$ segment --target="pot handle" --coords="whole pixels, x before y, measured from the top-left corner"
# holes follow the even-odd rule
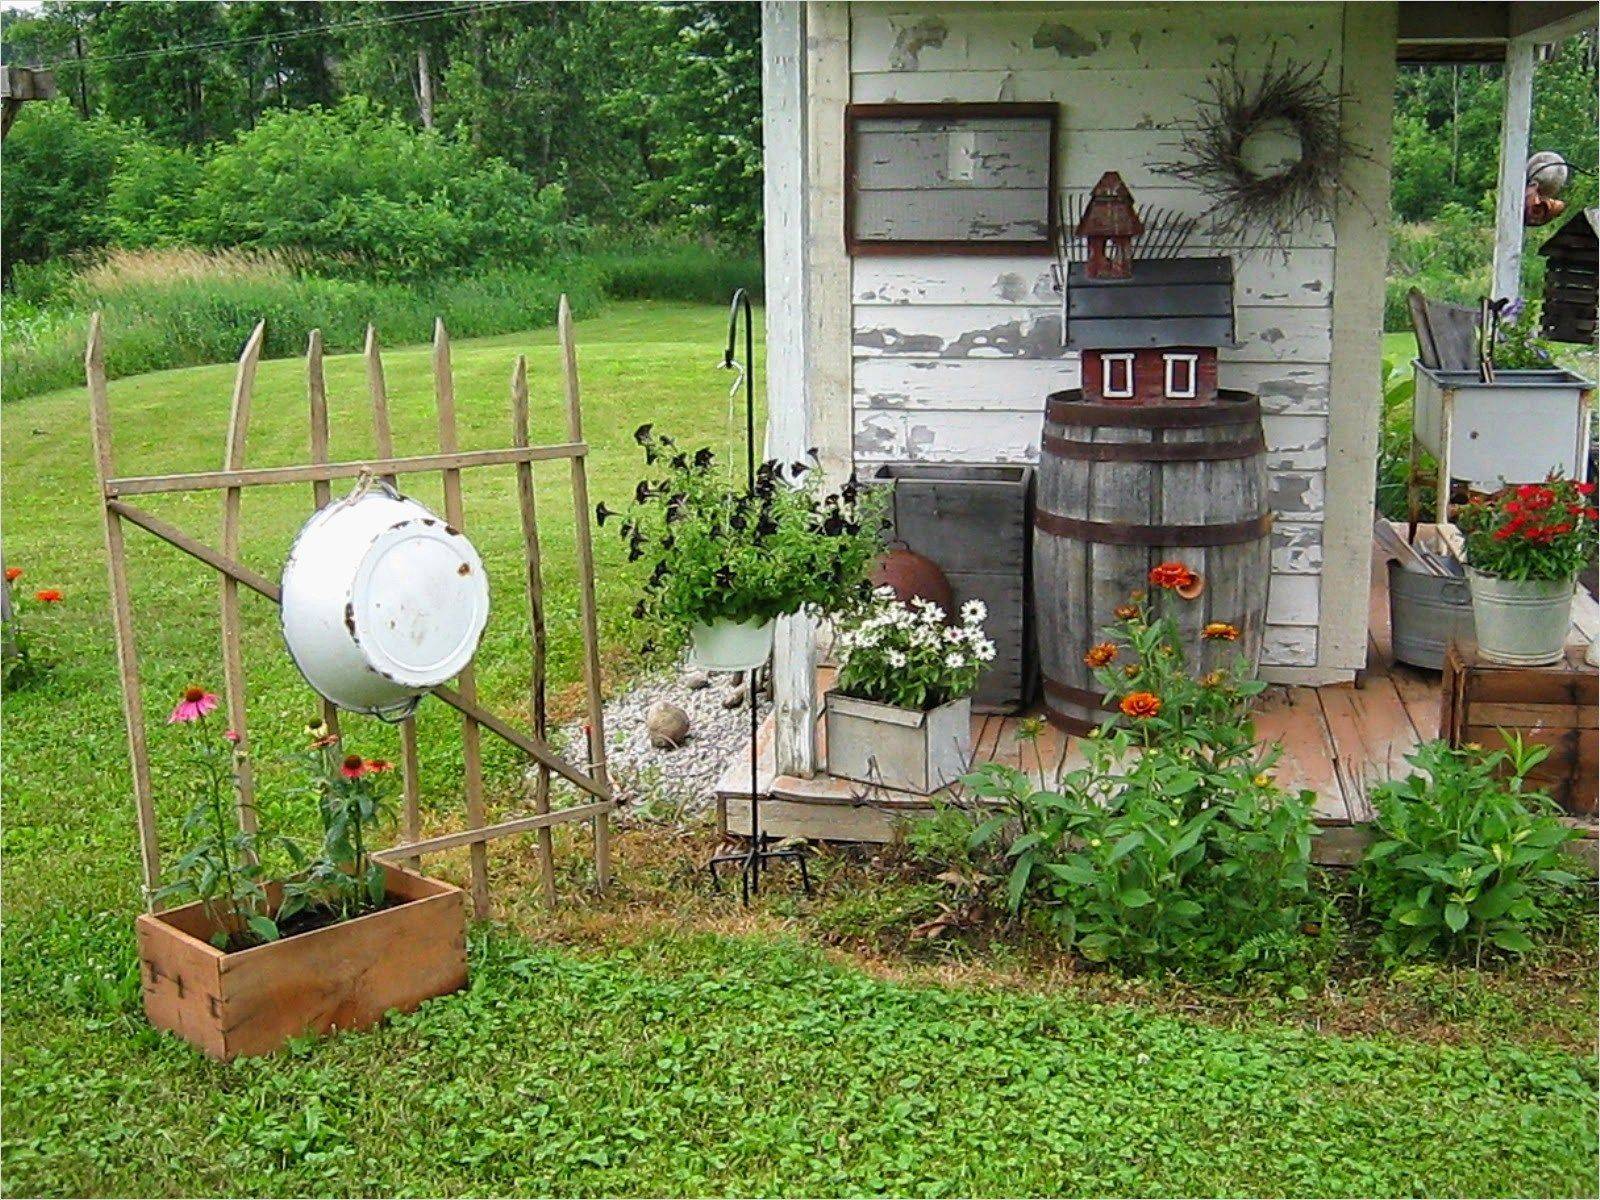
[[[1471,602],[1470,590],[1465,581],[1453,580],[1446,583],[1441,590],[1444,598],[1449,604],[1469,606]]]
[[[372,710],[372,715],[385,723],[394,724],[402,723],[413,715],[420,704],[422,696],[418,694],[409,697],[396,705],[381,709]]]

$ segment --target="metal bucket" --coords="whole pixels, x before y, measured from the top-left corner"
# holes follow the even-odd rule
[[[1434,670],[1442,669],[1446,649],[1451,639],[1469,643],[1476,636],[1470,590],[1465,579],[1406,570],[1398,561],[1388,563],[1389,598],[1393,654],[1397,661]]]
[[[283,572],[281,615],[283,637],[294,663],[317,692],[342,709],[393,719],[409,714],[425,691],[454,677],[472,661],[489,615],[489,591],[482,561],[469,540],[423,506],[382,483],[361,482],[348,497],[315,513],[297,535]]]
[[[1486,575],[1467,568],[1472,591],[1478,649],[1480,656],[1509,665],[1532,666],[1547,665],[1561,660],[1571,622],[1571,609],[1576,579],[1513,581]]]

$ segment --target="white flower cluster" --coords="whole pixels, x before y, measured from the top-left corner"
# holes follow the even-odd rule
[[[858,691],[893,702],[895,697],[910,695],[957,697],[971,692],[982,664],[993,661],[996,649],[981,627],[988,613],[982,601],[970,600],[961,607],[958,623],[949,623],[941,606],[921,598],[901,602],[891,588],[878,588],[868,615],[841,633],[837,641],[842,677]]]

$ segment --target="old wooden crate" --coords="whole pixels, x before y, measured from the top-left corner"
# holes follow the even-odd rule
[[[208,941],[216,929],[199,903],[137,917],[136,925],[145,1010],[152,1025],[174,1032],[218,1060],[269,1053],[296,1035],[372,1027],[391,1009],[409,1011],[428,999],[461,989],[467,982],[464,893],[455,886],[385,865],[391,906],[349,921],[227,954]],[[274,883],[268,893],[275,904],[282,889]]]
[[[829,691],[825,704],[827,768],[831,775],[889,789],[928,795],[958,780],[969,769],[971,753],[971,705],[965,697],[924,712],[861,699]]]
[[[990,611],[984,629],[996,645],[996,657],[980,677],[971,703],[975,712],[1016,712],[1030,703],[1037,689],[1037,664],[1029,597],[1031,562],[1030,512],[1034,471],[1021,465],[887,464],[878,468],[871,482],[893,485],[890,536],[935,562],[947,574],[957,605],[976,598]]]
[[[1584,646],[1568,645],[1563,662],[1544,667],[1508,666],[1479,660],[1471,643],[1453,642],[1446,652],[1441,701],[1441,736],[1456,746],[1474,742],[1495,750],[1505,745],[1500,729],[1521,734],[1525,740],[1550,746],[1550,756],[1532,773],[1532,778],[1570,813],[1589,816],[1596,813],[1600,707],[1596,670],[1583,662]]]

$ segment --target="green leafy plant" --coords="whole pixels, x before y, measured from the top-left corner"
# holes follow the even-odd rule
[[[839,661],[838,690],[848,696],[914,710],[932,709],[972,693],[983,665],[995,657],[994,643],[982,633],[987,610],[981,601],[971,600],[961,607],[959,623],[948,623],[942,608],[920,597],[904,603],[889,587],[875,590],[871,605],[844,624],[836,643]]]
[[[1047,786],[1023,770],[987,763],[964,780],[979,800],[968,847],[990,847],[1005,906],[1053,930],[1088,959],[1138,971],[1172,969],[1200,975],[1233,976],[1283,966],[1308,945],[1302,927],[1317,905],[1308,883],[1313,793],[1290,794],[1277,787],[1272,772],[1281,748],[1258,744],[1248,713],[1248,699],[1260,690],[1242,662],[1194,680],[1187,673],[1173,620],[1152,617],[1144,601],[1130,601],[1110,640],[1091,649],[1089,661],[1128,723],[1105,727],[1085,741],[1088,763]],[[1197,580],[1164,563],[1155,585],[1189,590]],[[1210,636],[1229,638],[1220,622]]]
[[[1509,580],[1558,580],[1570,578],[1594,559],[1597,511],[1594,504],[1595,486],[1553,476],[1544,483],[1506,487],[1488,498],[1477,496],[1459,512],[1458,523],[1466,535],[1465,550],[1467,564],[1481,573]]]
[[[1456,750],[1443,741],[1428,742],[1407,760],[1417,769],[1405,779],[1386,782],[1372,791],[1378,834],[1356,872],[1367,909],[1380,928],[1374,947],[1388,960],[1434,954],[1470,954],[1479,962],[1486,946],[1517,955],[1532,949],[1552,891],[1576,881],[1562,866],[1562,845],[1578,835],[1561,824],[1548,797],[1528,786],[1527,774],[1545,758],[1549,749],[1507,734],[1507,749],[1490,753],[1475,745]]]
[[[623,514],[619,532],[627,544],[629,561],[645,560],[652,566],[633,616],[662,629],[681,632],[713,620],[766,620],[808,609],[826,614],[850,610],[868,597],[867,570],[881,547],[882,499],[847,483],[836,493],[823,494],[809,463],[768,460],[758,466],[753,490],[731,482],[708,447],[686,452],[647,423],[633,435],[655,473],[639,481],[630,513],[616,514],[601,503],[596,514],[600,523]]]
[[[219,949],[236,950],[278,939],[278,925],[269,915],[263,871],[257,859],[257,837],[239,826],[233,810],[239,758],[238,739],[231,729],[216,737],[205,718],[217,705],[217,697],[201,688],[188,688],[169,716],[169,724],[187,725],[191,731],[187,760],[193,771],[190,786],[194,800],[181,825],[189,847],[167,868],[169,882],[154,893],[158,902],[198,900],[215,931],[210,939]]]
[[[11,610],[4,620],[0,635],[0,690],[9,693],[37,683],[49,673],[50,667],[46,658],[35,655],[36,642],[26,627],[24,616],[31,604],[47,607],[64,602],[64,595],[60,589],[51,587],[36,590],[30,602],[17,593],[10,596]],[[6,567],[6,583],[7,589],[23,575],[21,566]]]
[[[370,857],[371,836],[381,825],[392,824],[395,814],[389,778],[391,763],[342,752],[340,740],[319,722],[307,727],[314,740],[308,755],[313,782],[312,786],[324,832],[317,854],[307,858],[289,843],[300,864],[299,874],[286,883],[278,916],[280,922],[307,910],[325,910],[342,921],[383,905],[386,894],[386,876],[382,865]]]
[[[1501,305],[1491,354],[1494,365],[1501,369],[1548,369],[1556,366],[1550,346],[1539,336],[1539,326],[1536,311],[1519,299]]]

